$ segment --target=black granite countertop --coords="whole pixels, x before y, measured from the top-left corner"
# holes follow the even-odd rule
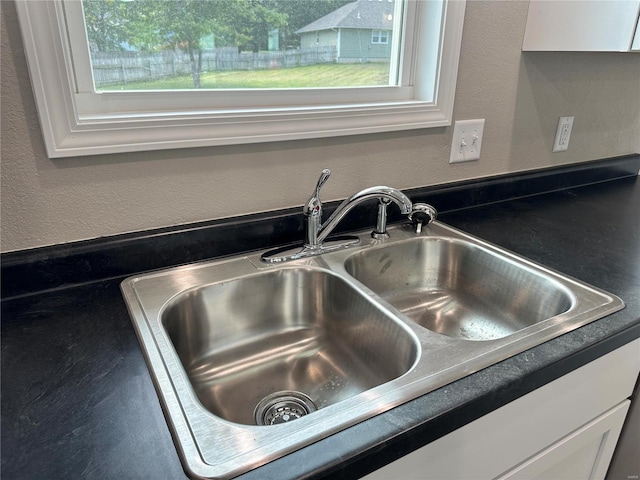
[[[627,303],[625,309],[545,343],[315,443],[241,476],[246,479],[325,478],[355,478],[376,469],[640,336],[640,182],[633,176],[606,182],[445,213],[440,220],[619,296]],[[123,277],[117,277],[14,296],[2,301],[2,478],[130,478],[179,479],[185,476],[118,286]]]

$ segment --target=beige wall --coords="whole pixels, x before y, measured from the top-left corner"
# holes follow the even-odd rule
[[[46,157],[29,80],[13,2],[1,1],[2,14],[1,99],[2,116],[1,131],[2,166],[1,175],[1,248],[3,252],[298,205],[305,201],[322,167],[330,167],[334,173],[322,192],[325,200],[343,198],[364,187],[384,183],[401,189],[640,152],[640,54],[542,53],[520,52],[528,3],[512,1],[468,1],[454,115],[455,119],[486,118],[481,161],[449,166],[451,128],[256,145],[207,148],[50,160]],[[562,115],[576,115],[569,151],[550,153],[558,117]]]

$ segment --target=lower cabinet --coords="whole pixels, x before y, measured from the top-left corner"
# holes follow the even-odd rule
[[[512,402],[364,477],[368,480],[409,479],[532,479],[557,480],[578,479],[604,479],[630,404],[629,399],[640,370],[640,338]]]
[[[625,400],[620,404],[587,424],[511,470],[497,477],[504,480],[533,479],[547,480],[552,479],[603,479],[607,471],[630,404],[630,400]]]

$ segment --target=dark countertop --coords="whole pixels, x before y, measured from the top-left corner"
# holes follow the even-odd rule
[[[285,478],[352,478],[365,474],[485,414],[640,336],[640,181],[633,177],[442,214],[442,221],[619,296],[627,303],[624,309],[416,399],[243,475],[246,479]],[[2,478],[186,478],[119,289],[121,277],[16,297],[2,302]]]

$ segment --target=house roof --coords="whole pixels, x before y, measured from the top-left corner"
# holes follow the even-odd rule
[[[393,0],[358,0],[341,7],[325,16],[299,29],[295,33],[303,33],[336,28],[359,28],[370,29],[391,30],[393,23],[394,4]]]

